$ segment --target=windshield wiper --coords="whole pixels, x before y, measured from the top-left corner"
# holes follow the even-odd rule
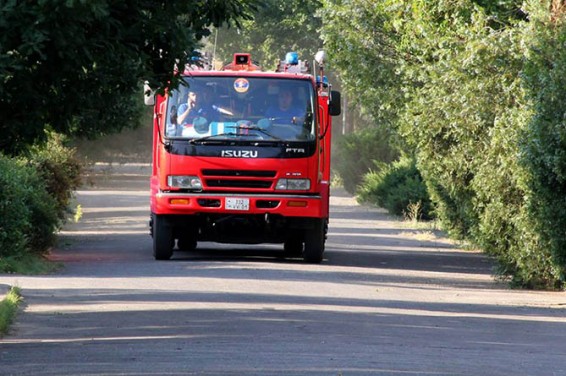
[[[213,135],[204,136],[199,138],[191,139],[189,141],[190,144],[193,144],[199,142],[205,141],[216,137],[225,136],[238,136],[238,134],[234,132],[224,132],[226,133],[221,133]]]
[[[237,127],[237,129],[242,129],[258,131],[263,134],[268,136],[275,140],[280,141],[284,141],[284,140],[278,137],[273,135],[264,129],[257,126],[239,126],[241,127]]]
[[[205,141],[213,138],[225,136],[240,137],[261,137],[256,134],[244,134],[233,132],[225,132],[217,134],[205,136],[198,138],[189,140],[189,143],[192,144]],[[278,137],[271,134],[265,130],[259,127],[255,126],[229,126],[228,128],[232,129],[241,130],[250,130],[257,131],[270,137],[274,140],[279,141],[285,141]],[[234,139],[229,140],[234,142]]]

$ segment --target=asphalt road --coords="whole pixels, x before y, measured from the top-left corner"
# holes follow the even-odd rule
[[[84,214],[81,222],[69,224],[61,235],[61,244],[50,256],[65,265],[56,275],[40,276],[0,275],[0,284],[20,286],[25,301],[10,334],[0,341],[0,375],[426,375],[566,375],[566,293],[511,290],[493,279],[491,262],[476,251],[461,250],[435,232],[391,219],[381,210],[357,205],[353,199],[339,190],[333,190],[330,230],[325,260],[319,265],[307,265],[298,260],[281,260],[282,246],[237,246],[203,243],[195,253],[175,253],[173,261],[154,262],[148,232],[148,166],[134,165],[110,168],[100,167],[90,186],[76,193]]]

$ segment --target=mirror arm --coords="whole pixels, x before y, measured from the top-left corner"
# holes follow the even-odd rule
[[[319,112],[322,113],[322,118],[324,122],[324,129],[323,133],[319,136],[319,140],[321,140],[325,137],[328,130],[328,117],[329,115],[320,104],[319,106]]]
[[[159,142],[163,145],[164,145],[165,150],[169,151],[170,149],[170,143],[163,140],[163,138],[161,130],[161,126],[160,122],[163,115],[163,113],[155,112],[154,113],[154,117],[156,117],[156,121],[158,134]],[[164,107],[165,102],[163,102],[160,107]],[[157,111],[157,106],[156,109]]]

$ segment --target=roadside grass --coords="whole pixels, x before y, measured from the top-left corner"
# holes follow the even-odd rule
[[[449,243],[458,248],[470,251],[476,251],[476,248],[464,241],[451,238],[449,236],[443,229],[439,220],[435,219],[429,220],[421,220],[419,214],[420,211],[419,204],[412,206],[410,205],[404,213],[403,217],[395,217],[398,221],[401,229],[405,229],[408,231],[401,232],[402,235],[421,241],[436,241]]]
[[[4,336],[7,332],[10,326],[14,319],[18,309],[19,304],[22,299],[19,287],[12,287],[4,299],[0,303],[0,337]]]
[[[439,221],[435,220],[423,220],[409,219],[400,217],[396,217],[400,224],[400,227],[405,228],[409,228],[417,230],[424,231],[439,233],[443,232],[441,227]]]
[[[419,220],[405,216],[404,218],[396,217],[399,222],[399,227],[407,230],[400,234],[421,241],[437,241],[451,244],[460,249],[467,251],[476,252],[478,251],[478,247],[465,240],[451,238],[442,228],[439,221],[434,219],[432,220]]]
[[[0,258],[0,273],[20,274],[27,275],[36,275],[49,274],[57,271],[61,269],[62,265],[61,263],[49,261],[44,256],[33,254],[27,254],[25,255],[21,255],[17,257],[6,257]]]
[[[408,220],[405,216],[404,220],[399,217],[399,228],[407,230],[401,232],[400,235],[420,241],[429,242],[433,241],[444,242],[448,242],[457,246],[457,242],[450,240],[444,232],[440,228],[436,220],[426,221],[412,219]]]

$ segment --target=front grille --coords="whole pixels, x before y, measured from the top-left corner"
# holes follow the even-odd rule
[[[203,169],[202,172],[203,176],[212,176],[235,177],[249,177],[268,178],[272,178],[276,176],[276,171],[262,170],[242,170],[220,169]]]
[[[270,209],[275,208],[279,205],[280,201],[278,200],[257,200],[256,205],[257,208]]]
[[[253,180],[243,180],[215,179],[206,179],[205,182],[208,187],[236,188],[242,188],[263,189],[267,189],[271,187],[272,183],[271,181]]]
[[[205,207],[212,207],[216,208],[221,206],[221,201],[218,199],[198,199],[197,201],[200,206]]]

